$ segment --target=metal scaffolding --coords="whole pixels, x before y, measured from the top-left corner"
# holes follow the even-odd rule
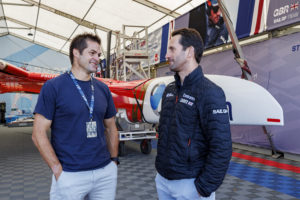
[[[148,53],[148,28],[145,26],[123,25],[123,29],[122,33],[117,33],[116,41],[115,52],[111,68],[110,77],[117,80],[124,80],[124,81],[140,79],[145,79],[150,78],[149,51]],[[132,36],[128,36],[126,33],[129,28],[142,29],[142,31],[134,32]]]

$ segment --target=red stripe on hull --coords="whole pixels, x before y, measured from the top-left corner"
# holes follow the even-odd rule
[[[280,119],[276,119],[268,118],[267,121],[270,122],[280,122]]]

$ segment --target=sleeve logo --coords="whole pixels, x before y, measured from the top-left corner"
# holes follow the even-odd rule
[[[212,112],[212,114],[224,114],[228,113],[228,110],[226,109],[213,109]]]

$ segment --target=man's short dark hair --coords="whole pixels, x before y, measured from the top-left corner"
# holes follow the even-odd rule
[[[71,63],[72,64],[73,64],[73,60],[74,56],[73,53],[73,49],[78,49],[81,55],[85,48],[87,48],[87,44],[86,41],[88,40],[96,42],[100,45],[101,43],[101,39],[96,35],[89,33],[78,34],[75,38],[74,37],[70,45],[69,52],[69,56]]]
[[[195,59],[199,64],[203,53],[203,49],[204,47],[202,38],[198,31],[192,28],[181,28],[183,29],[179,29],[172,32],[172,36],[179,35],[181,35],[181,38],[179,42],[183,47],[183,50],[187,50],[185,49],[191,46],[194,48]]]

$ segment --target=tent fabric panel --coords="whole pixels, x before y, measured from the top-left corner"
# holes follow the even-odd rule
[[[4,11],[5,16],[8,17],[24,22],[33,26],[35,26],[37,17],[37,14],[38,8],[34,6],[30,7],[26,6],[19,6],[7,5],[3,5]]]
[[[75,28],[76,28],[77,24],[73,21],[69,19],[53,13],[46,10],[40,9],[39,13],[39,17],[37,26],[43,29],[47,30],[51,32],[55,32],[55,33],[65,37],[68,38],[72,33]]]
[[[6,21],[7,25],[7,27],[23,28],[25,29],[20,29],[8,28],[8,29],[10,33],[15,33],[13,34],[19,35],[24,38],[30,41],[34,40],[33,39],[33,36],[28,35],[30,32],[33,33],[33,31],[29,29],[26,29],[27,27],[20,25],[10,21]]]
[[[127,25],[131,25],[148,26],[154,21],[164,16],[164,14],[150,8],[137,3],[130,0],[121,0],[123,1],[115,0],[110,0],[108,4],[106,1],[97,1],[93,7],[87,15],[85,19],[94,23],[99,24],[112,30],[122,30],[122,26],[123,24]]]
[[[69,43],[69,41],[67,42],[62,46],[60,50],[62,50],[60,51],[66,54],[69,54],[70,41]]]
[[[165,1],[157,0],[152,0],[150,1],[156,4],[160,5],[171,10],[173,10],[180,6],[181,5],[187,1],[185,0],[175,0],[177,1],[171,0],[163,0]],[[182,12],[181,14],[183,14]]]
[[[34,37],[34,40],[39,43],[42,44],[46,44],[51,47],[52,47],[57,50],[60,50],[63,45],[64,45],[65,41],[56,37],[50,35],[37,31],[36,32],[36,33]]]
[[[78,1],[70,0],[62,0],[64,1],[58,0],[50,0],[52,1],[46,0],[42,0],[41,3],[50,7],[54,8],[63,12],[68,13],[74,16],[81,18],[83,18],[86,13],[91,5],[93,1],[94,0],[82,0]]]
[[[6,21],[4,20],[0,20],[0,26],[1,28],[2,27],[1,29],[0,27],[0,35],[1,34],[9,31],[8,30],[7,28],[3,28],[4,27],[6,27]]]

